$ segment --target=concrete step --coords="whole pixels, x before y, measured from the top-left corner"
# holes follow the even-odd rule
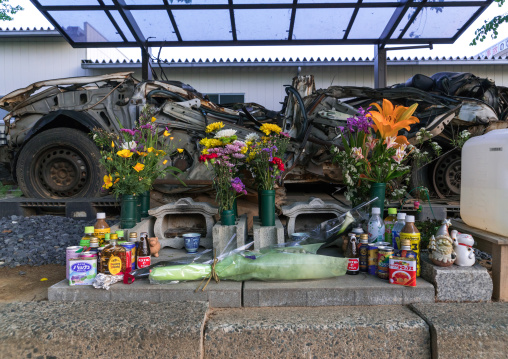
[[[190,301],[208,301],[210,306],[216,308],[283,306],[327,306],[350,305],[386,305],[434,302],[434,286],[422,279],[418,278],[416,287],[407,287],[391,284],[387,281],[362,273],[355,276],[345,276],[321,280],[278,282],[271,282],[249,281],[243,282],[222,281],[218,284],[211,280],[204,292],[194,292],[199,285],[198,281],[159,285],[150,285],[147,279],[135,281],[131,286],[120,283],[112,285],[109,291],[96,289],[90,286],[69,286],[66,279],[48,288],[48,297],[50,301],[107,301],[118,302],[147,301],[157,303],[171,301],[179,302]]]

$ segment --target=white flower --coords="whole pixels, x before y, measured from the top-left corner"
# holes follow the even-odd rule
[[[338,147],[334,146],[332,149],[333,152],[338,153],[340,151]]]
[[[231,137],[235,135],[237,131],[232,129],[226,129],[218,131],[214,137],[218,139],[221,138],[227,137]]]
[[[249,133],[246,137],[246,141],[249,142],[249,141],[254,142],[259,139],[259,138],[258,134],[254,133]]]
[[[122,145],[122,149],[126,149],[129,150],[134,149],[138,146],[137,145],[135,141],[131,141],[127,143],[123,143]]]
[[[95,140],[97,138],[97,134],[94,134],[93,136],[93,140]]]

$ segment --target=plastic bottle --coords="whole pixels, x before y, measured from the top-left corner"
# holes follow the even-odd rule
[[[417,257],[417,276],[420,276],[420,243],[421,239],[419,230],[417,228],[414,223],[415,221],[415,217],[411,215],[407,215],[405,220],[406,222],[405,226],[402,229],[400,233],[400,238],[401,244],[405,240],[409,240],[411,244],[411,250],[416,253]]]
[[[397,216],[397,221],[394,225],[391,233],[389,238],[391,238],[392,248],[393,246],[395,250],[397,250],[401,248],[400,239],[400,232],[405,225],[405,223],[406,213],[398,213]]]
[[[397,216],[396,218],[397,213],[397,209],[395,208],[388,208],[388,216],[384,219],[385,229],[385,241],[390,242],[392,230],[394,225],[397,221]]]
[[[121,245],[126,242],[127,242],[124,236],[124,231],[122,230],[117,230],[116,233],[118,236],[118,244]]]
[[[397,250],[394,255],[395,257],[410,258],[417,258],[417,254],[413,251],[411,249],[411,245],[410,240],[406,239],[404,239],[401,244],[401,249]]]
[[[385,227],[384,223],[380,216],[380,208],[376,207],[372,207],[372,215],[368,223],[368,227],[369,243],[380,242],[384,242]]]
[[[110,233],[110,228],[105,219],[106,216],[105,213],[97,213],[97,220],[95,224],[94,225],[94,233],[95,237],[99,238],[99,241],[104,241],[105,235],[105,233]]]
[[[85,247],[90,247],[90,240],[94,235],[94,227],[92,226],[86,226],[84,229],[84,235],[81,239],[79,243],[80,246]]]
[[[110,244],[110,233],[105,233],[104,237],[103,239],[99,238],[99,245],[100,247],[104,247]]]

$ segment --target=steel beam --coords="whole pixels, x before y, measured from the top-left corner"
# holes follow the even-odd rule
[[[375,45],[374,64],[374,88],[385,88],[387,84],[387,63],[386,48],[382,48],[378,45]]]

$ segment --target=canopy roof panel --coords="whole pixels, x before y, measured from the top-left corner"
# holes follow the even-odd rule
[[[73,47],[220,46],[253,45],[336,45],[340,44],[357,45],[373,44],[383,46],[390,44],[442,44],[453,43],[467,28],[494,0],[457,0],[341,0],[125,0],[30,0],[69,42]]]

